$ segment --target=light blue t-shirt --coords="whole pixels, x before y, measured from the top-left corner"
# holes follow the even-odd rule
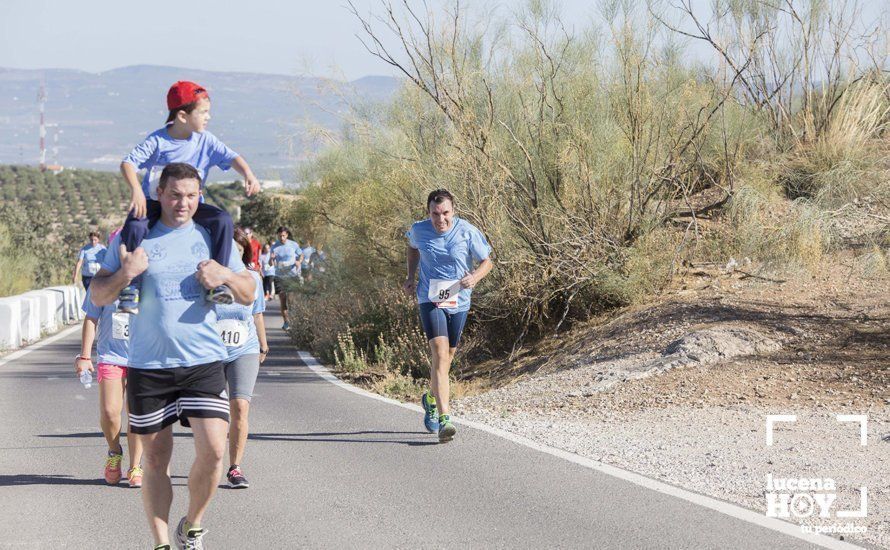
[[[91,293],[88,289],[82,307],[82,309],[88,317],[96,319],[98,323],[96,348],[97,346],[98,363],[107,363],[119,366],[127,366],[128,362],[129,332],[129,323],[132,315],[125,313],[116,313],[118,301],[103,307],[95,306],[91,300]]]
[[[175,139],[170,136],[166,126],[152,133],[122,160],[146,171],[142,184],[142,189],[146,197],[157,200],[157,188],[162,170],[169,164],[177,162],[186,163],[196,168],[201,176],[201,188],[205,185],[210,168],[215,166],[223,170],[230,170],[232,161],[240,156],[208,131],[193,132],[189,139]]]
[[[218,318],[217,329],[228,351],[227,363],[245,354],[258,354],[260,349],[254,317],[252,316],[265,312],[265,302],[262,282],[258,273],[251,271],[256,283],[255,299],[252,305],[247,306],[236,303],[215,306]],[[226,321],[235,321],[235,325],[246,326],[246,339],[240,341],[241,335],[233,325],[233,323]]]
[[[418,303],[427,303],[432,301],[429,296],[430,279],[459,280],[471,271],[474,262],[481,262],[490,256],[491,248],[480,230],[465,220],[455,217],[452,228],[444,234],[439,234],[428,219],[414,223],[406,235],[412,248],[419,250],[420,254],[419,276],[417,287]],[[451,313],[468,311],[470,307],[472,289],[460,289],[458,296],[458,307],[445,309]]]
[[[284,244],[279,240],[274,243],[271,247],[272,254],[275,254],[277,276],[282,277],[294,276],[298,275],[296,262],[300,255],[302,250],[297,242],[288,239]]]
[[[187,366],[194,366],[226,359],[229,355],[216,330],[217,315],[212,303],[205,300],[205,290],[195,276],[198,262],[210,259],[210,238],[206,229],[191,222],[181,228],[171,228],[158,221],[141,244],[148,257],[149,265],[142,277],[139,313],[131,318],[129,367],[144,369],[160,369]],[[102,268],[112,273],[121,268],[119,255],[120,235],[111,244]],[[234,244],[227,266],[237,273],[245,269]]]
[[[264,277],[265,276],[276,276],[276,271],[274,263],[271,258],[271,251],[270,253],[260,254],[260,261]]]
[[[104,259],[106,252],[106,247],[101,244],[91,245],[93,244],[87,244],[80,249],[78,258],[83,261],[81,271],[83,276],[88,277],[95,276],[98,272]]]
[[[304,257],[302,264],[303,268],[309,268],[312,256],[315,252],[315,248],[311,246],[306,247],[302,248],[302,253]]]

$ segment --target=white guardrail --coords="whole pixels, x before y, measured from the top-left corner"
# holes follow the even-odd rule
[[[20,295],[0,298],[0,351],[13,350],[36,341],[46,334],[54,332],[64,325],[82,320],[84,315],[81,308],[85,293],[81,287],[70,285],[66,286],[56,286],[30,291]]]

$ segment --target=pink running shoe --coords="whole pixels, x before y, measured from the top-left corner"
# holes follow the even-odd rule
[[[106,460],[104,472],[104,477],[107,484],[112,485],[116,485],[120,481],[122,476],[121,463],[123,456],[122,452],[118,453],[109,450]]]
[[[142,485],[143,469],[139,466],[134,466],[129,469],[127,473],[128,482],[130,487],[135,488],[140,488]]]

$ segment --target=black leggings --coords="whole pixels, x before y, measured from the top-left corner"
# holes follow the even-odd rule
[[[263,277],[263,284],[264,294],[269,295],[271,294],[273,278],[270,274]]]

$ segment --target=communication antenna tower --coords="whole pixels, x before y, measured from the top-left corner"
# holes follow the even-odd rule
[[[46,171],[46,148],[45,139],[46,135],[45,118],[45,109],[46,97],[45,84],[41,83],[40,89],[38,94],[38,98],[40,117],[39,142],[40,148],[40,158],[39,167],[41,171]]]

